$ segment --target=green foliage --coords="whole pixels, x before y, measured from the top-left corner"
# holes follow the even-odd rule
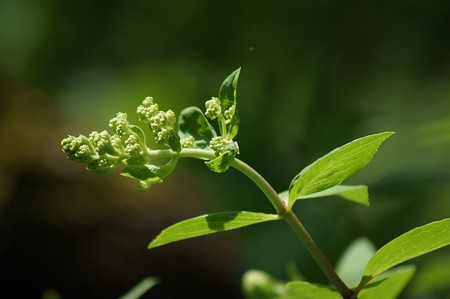
[[[313,284],[308,282],[302,281],[292,282],[286,285],[287,293],[286,295],[279,298],[280,299],[338,299],[342,298],[341,294],[333,288],[325,285]]]
[[[209,148],[209,146],[211,139],[217,136],[217,135],[213,127],[208,121],[206,117],[203,113],[199,108],[194,106],[195,107],[188,107],[181,111],[178,121],[179,128],[178,133],[182,141],[190,139],[194,142],[189,146],[183,146],[186,148],[198,148],[202,149]]]
[[[373,277],[401,263],[445,246],[450,245],[450,218],[438,221],[422,226],[414,229],[398,237],[379,249],[369,261],[364,272],[364,280],[368,280]]]
[[[334,150],[328,154],[314,162],[305,168],[293,179],[289,188],[289,206],[292,206],[299,197],[322,191],[341,183],[353,175],[368,164],[372,159],[382,142],[394,133],[386,132],[363,137],[355,140],[345,145]]]
[[[209,214],[200,216],[179,222],[165,229],[149,244],[148,248],[153,248],[177,241],[206,235],[219,232],[231,230],[259,223],[282,219],[277,215],[249,212],[240,211],[238,212],[225,212]]]
[[[369,201],[368,190],[367,186],[361,185],[354,186],[348,185],[337,185],[318,192],[300,196],[295,200],[318,198],[331,196],[335,195],[347,200],[364,205],[365,206],[369,206]],[[287,204],[288,204],[289,191],[287,189],[286,191],[279,193],[280,198]]]
[[[373,255],[376,251],[375,246],[367,238],[361,237],[350,244],[340,257],[336,265],[336,272],[347,285],[352,288],[356,287],[359,283],[363,274],[368,261]]]
[[[407,266],[403,266],[384,273],[375,279],[363,289],[358,297],[360,299],[394,299],[398,296],[415,273],[415,267],[411,265]]]
[[[205,102],[205,112],[196,107],[188,107],[181,111],[177,124],[175,113],[171,110],[162,111],[152,97],[147,97],[137,109],[140,120],[148,124],[156,143],[163,148],[152,149],[147,146],[145,132],[139,127],[129,123],[125,113],[118,113],[109,123],[114,133],[93,131],[88,137],[83,135],[66,137],[61,143],[62,149],[70,159],[83,164],[90,170],[99,173],[111,173],[121,165],[125,165],[122,175],[138,180],[141,190],[148,190],[153,184],[158,183],[174,171],[178,160],[186,157],[204,160],[210,170],[221,173],[233,167],[248,177],[264,193],[278,214],[270,214],[242,211],[213,213],[181,221],[163,230],[147,247],[153,248],[182,240],[235,229],[270,221],[284,219],[309,252],[332,285],[320,285],[296,279],[284,282],[261,271],[248,271],[243,278],[243,291],[248,299],[299,299],[303,298],[326,299],[373,299],[377,298],[394,299],[400,294],[415,272],[415,266],[394,267],[404,262],[450,244],[450,219],[441,220],[413,229],[390,242],[377,251],[368,239],[360,238],[350,245],[339,260],[335,270],[292,210],[292,206],[299,200],[335,196],[367,206],[369,202],[368,188],[364,185],[342,185],[343,182],[362,169],[371,161],[381,145],[393,132],[385,132],[362,137],[335,149],[303,169],[292,181],[287,191],[277,193],[264,178],[248,165],[236,158],[239,153],[239,146],[234,139],[238,133],[240,120],[237,105],[237,85],[240,73],[240,68],[229,75],[222,83],[217,96]],[[156,280],[149,280],[136,287],[136,294],[154,285]],[[218,135],[210,121],[217,121]]]
[[[237,85],[239,78],[240,72],[240,68],[229,75],[223,82],[219,90],[218,101],[219,99],[221,111],[223,112],[222,116],[218,116],[221,120],[219,124],[220,131],[222,136],[226,137],[231,140],[236,136],[238,132],[240,119],[239,118],[239,114],[237,108]]]
[[[220,173],[224,172],[229,169],[230,166],[236,156],[239,152],[239,148],[237,143],[235,142],[229,142],[219,151],[219,155],[219,156],[205,163],[208,167],[211,170],[215,172]],[[215,151],[217,155],[218,151]]]

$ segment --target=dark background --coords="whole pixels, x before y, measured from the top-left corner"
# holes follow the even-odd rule
[[[361,236],[367,236],[379,247],[409,229],[450,216],[450,6],[447,1],[174,1],[49,1],[0,0],[0,215],[0,294],[6,298],[40,298],[45,289],[54,289],[64,298],[117,298],[146,276],[158,276],[162,282],[142,298],[241,298],[241,278],[246,269],[262,269],[281,279],[286,279],[286,267],[293,262],[311,282],[327,283],[324,277],[285,223],[269,223],[230,232],[190,240],[150,250],[145,247],[164,227],[186,218],[217,211],[244,210],[273,213],[273,209],[258,189],[242,175],[233,170],[221,175],[210,173],[200,161],[182,160],[171,176],[147,193],[140,193],[135,182],[117,175],[100,176],[85,171],[82,166],[67,160],[60,150],[60,140],[68,135],[106,129],[108,122],[118,111],[127,112],[133,120],[137,105],[147,96],[153,96],[164,110],[171,108],[177,113],[188,105],[203,107],[203,102],[216,95],[222,80],[238,67],[242,67],[238,90],[241,125],[237,138],[241,151],[239,158],[256,168],[278,191],[287,189],[292,178],[304,167],[332,149],[361,136],[386,131],[397,132],[382,147],[371,164],[347,183],[369,184],[372,206],[365,208],[336,199],[322,199],[297,203],[295,211],[334,264],[348,243]],[[418,274],[405,293],[404,298],[448,298],[450,279],[450,251],[443,249],[413,261],[418,267]],[[430,277],[434,286],[422,287]]]

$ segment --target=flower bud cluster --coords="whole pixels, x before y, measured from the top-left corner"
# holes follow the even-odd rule
[[[146,149],[145,142],[141,141],[139,135],[132,130],[137,126],[130,125],[127,119],[127,114],[123,113],[117,113],[116,117],[110,120],[110,126],[115,133],[111,135],[107,130],[100,132],[94,131],[87,137],[83,135],[79,135],[78,137],[70,136],[62,140],[61,144],[63,152],[67,153],[69,159],[86,164],[87,168],[96,172],[105,173],[112,171],[119,165],[121,161],[127,159],[144,155]]]
[[[147,97],[137,109],[137,113],[139,116],[139,120],[149,123],[150,127],[152,131],[155,136],[155,141],[159,144],[168,142],[171,135],[174,131],[176,120],[175,113],[171,110],[165,111],[160,111],[158,105],[154,102],[152,97]]]
[[[181,147],[184,148],[194,148],[195,142],[195,138],[192,136],[191,136],[181,139]]]
[[[106,131],[98,132],[94,131],[87,137],[83,135],[79,135],[78,137],[70,136],[62,140],[61,145],[63,151],[67,154],[69,159],[85,164],[86,164],[87,168],[96,172],[105,173],[113,171],[123,158],[123,151],[121,146],[120,139],[114,138]]]
[[[231,120],[235,113],[236,107],[237,106],[233,105],[229,107],[224,113],[225,123],[227,124],[231,122]]]
[[[110,120],[109,126],[113,129],[116,134],[112,136],[116,144],[120,144],[123,143],[123,147],[122,149],[128,156],[132,157],[143,154],[146,149],[145,142],[141,142],[139,137],[134,131],[133,133],[132,127],[137,127],[132,125],[128,121],[126,113],[118,112],[114,118]],[[122,147],[122,145],[119,146]]]
[[[222,136],[216,136],[218,137],[213,137],[210,142],[210,148],[215,151],[215,153],[217,156],[223,153],[227,145],[232,142],[232,141]]]
[[[115,133],[121,137],[125,135],[130,133],[131,129],[130,131],[129,123],[127,119],[127,114],[125,113],[120,112],[115,115],[117,116],[110,120],[109,125],[114,131]]]
[[[212,97],[211,100],[206,101],[205,104],[206,110],[205,115],[212,120],[216,119],[217,118],[221,115],[222,112],[219,99],[215,97]]]

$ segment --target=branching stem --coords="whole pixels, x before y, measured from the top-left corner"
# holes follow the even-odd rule
[[[348,288],[336,273],[325,255],[317,245],[301,222],[292,210],[288,210],[287,205],[278,195],[278,194],[272,187],[258,172],[242,161],[235,158],[231,166],[241,172],[256,184],[269,200],[279,215],[283,217],[314,259],[324,273],[330,281],[342,295],[344,299],[352,298],[354,292]],[[148,150],[148,156],[153,157],[172,157],[176,156],[180,158],[187,157],[205,160],[209,160],[216,157],[213,151],[200,149],[184,149],[178,153],[168,150]]]

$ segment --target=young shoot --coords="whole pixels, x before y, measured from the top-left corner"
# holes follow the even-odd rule
[[[204,110],[194,106],[183,109],[177,118],[172,110],[163,111],[152,97],[146,97],[137,108],[140,123],[147,125],[155,142],[162,148],[152,149],[146,143],[148,136],[140,126],[129,123],[126,113],[118,112],[109,124],[112,131],[93,131],[90,135],[69,136],[61,141],[61,146],[68,159],[84,164],[88,170],[103,174],[114,172],[122,165],[121,175],[137,180],[141,191],[148,191],[153,184],[162,182],[175,168],[179,159],[188,158],[203,160],[209,169],[218,173],[226,172],[231,166],[253,181],[273,206],[276,213],[271,214],[249,211],[222,212],[204,215],[182,221],[165,229],[148,244],[150,249],[181,240],[239,228],[263,222],[283,220],[287,222],[294,233],[311,255],[331,284],[326,286],[300,281],[288,282],[280,288],[279,282],[273,284],[278,290],[260,299],[314,298],[319,299],[342,298],[346,299],[357,298],[363,299],[378,298],[395,298],[412,276],[414,268],[400,268],[396,266],[413,258],[450,244],[450,219],[434,222],[406,233],[367,257],[366,265],[360,265],[355,271],[349,270],[340,264],[338,273],[321,250],[293,211],[293,205],[303,200],[328,196],[336,196],[365,206],[369,205],[367,185],[342,185],[345,181],[367,165],[371,161],[381,145],[394,132],[384,132],[361,137],[335,149],[304,168],[286,186],[286,190],[278,193],[256,170],[237,158],[239,147],[234,139],[238,132],[240,122],[237,97],[237,84],[240,73],[240,68],[230,74],[223,82],[217,95],[206,101]],[[217,133],[211,122],[216,122]],[[351,273],[350,280],[345,273]],[[247,286],[254,283],[246,281]],[[267,275],[264,280],[270,282]]]

